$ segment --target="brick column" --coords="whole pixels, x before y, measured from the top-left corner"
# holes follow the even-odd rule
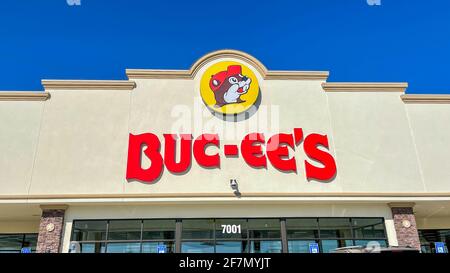
[[[399,247],[405,247],[409,246],[420,250],[420,243],[418,231],[414,214],[413,209],[415,203],[390,203],[389,205],[391,208],[395,228]]]
[[[60,250],[62,239],[62,234],[64,223],[64,219],[65,211],[68,207],[65,205],[50,205],[48,206],[41,206],[42,212],[40,221],[38,239],[37,244],[37,248],[36,252],[41,253],[56,253],[60,252]]]

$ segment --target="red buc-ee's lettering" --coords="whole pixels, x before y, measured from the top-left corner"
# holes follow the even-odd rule
[[[218,152],[210,154],[206,152],[211,145],[220,151],[220,140],[218,134],[202,134],[193,141],[192,134],[164,134],[164,156],[160,153],[161,143],[157,136],[150,133],[145,133],[138,135],[129,134],[129,146],[126,179],[131,180],[135,179],[148,183],[153,183],[160,178],[165,168],[172,173],[179,174],[187,172],[192,163],[192,155],[200,166],[206,168],[220,168],[220,156]],[[328,136],[313,133],[308,135],[304,138],[302,128],[295,128],[292,134],[281,133],[271,136],[266,143],[264,133],[251,133],[245,136],[240,144],[241,154],[247,164],[254,168],[267,168],[267,160],[277,169],[284,172],[297,172],[297,164],[294,153],[296,148],[303,142],[303,149],[308,158],[319,163],[324,167],[318,167],[305,160],[305,173],[308,180],[330,181],[337,174],[335,159],[328,151]],[[142,154],[150,160],[150,166],[144,169],[142,165]],[[177,146],[179,146],[179,160],[177,161]],[[237,145],[232,150],[238,150]],[[324,147],[319,150],[319,146]]]
[[[314,166],[305,160],[305,168],[306,176],[308,180],[312,179],[323,180],[329,180],[335,176],[336,172],[336,164],[334,159],[330,153],[318,149],[318,144],[328,149],[328,139],[326,135],[314,134],[310,134],[305,138],[304,145],[304,150],[307,156],[312,159],[317,161],[324,165],[322,168]]]
[[[295,157],[288,158],[289,156],[289,151],[288,147],[294,150],[295,149],[294,144],[294,138],[292,134],[277,134],[268,139],[267,145],[267,155],[270,161],[274,167],[282,171],[286,171],[287,172],[291,171],[293,172],[297,172],[297,168],[296,164]]]
[[[267,162],[266,157],[263,152],[261,145],[265,143],[264,134],[255,133],[251,133],[244,137],[241,143],[241,152],[243,157],[247,164],[255,168],[262,168],[260,167],[267,168]]]
[[[211,155],[206,155],[206,148],[209,146],[215,146],[220,148],[219,143],[220,145],[219,136],[216,134],[203,134],[197,138],[194,143],[194,156],[198,164],[203,167],[208,168],[220,168],[220,157],[218,153]]]
[[[166,167],[170,172],[178,174],[187,171],[191,163],[192,135],[188,134],[181,134],[180,160],[176,163],[176,142],[179,137],[175,134],[164,134],[165,143],[164,154],[164,163]]]
[[[128,155],[127,170],[126,179],[136,179],[140,180],[144,182],[150,183],[154,181],[159,178],[162,173],[163,169],[163,160],[160,151],[159,153],[161,144],[157,136],[148,132],[143,134],[137,135],[129,134],[129,146]],[[150,159],[151,163],[150,167],[147,169],[143,169],[141,163],[141,157],[142,149],[145,144],[146,148],[144,150],[144,154]]]

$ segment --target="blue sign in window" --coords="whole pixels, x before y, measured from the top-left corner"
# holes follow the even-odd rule
[[[309,253],[319,253],[319,245],[316,243],[310,243],[309,246]]]
[[[446,253],[445,247],[445,243],[441,242],[435,242],[435,252],[438,253]]]
[[[21,248],[21,253],[32,253],[31,248],[27,247],[23,247],[25,248]]]
[[[165,253],[167,252],[167,248],[166,245],[158,245],[157,248],[157,253]]]

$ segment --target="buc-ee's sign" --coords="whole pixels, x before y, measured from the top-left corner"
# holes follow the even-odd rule
[[[200,166],[206,168],[220,168],[222,158],[218,152],[222,148],[218,134],[202,134],[194,140],[191,134],[164,134],[164,153],[161,153],[162,144],[157,135],[150,133],[136,135],[130,134],[126,178],[138,180],[149,183],[155,182],[162,174],[164,167],[169,171],[176,174],[181,174],[187,172],[192,161],[192,155]],[[328,136],[314,133],[304,136],[302,128],[295,128],[292,133],[283,133],[267,136],[261,133],[250,133],[243,138],[239,145],[231,144],[223,145],[223,151],[226,157],[234,157],[239,156],[239,150],[242,157],[249,166],[255,168],[267,168],[268,162],[279,171],[297,173],[297,161],[294,155],[290,156],[289,149],[295,150],[300,146],[310,160],[304,160],[305,178],[326,181],[334,177],[336,173],[336,166],[334,158],[329,152]],[[151,162],[149,168],[143,168],[141,164],[141,155],[145,155]],[[311,164],[310,159],[321,163],[324,167],[318,167]],[[180,147],[178,163],[176,159],[176,146]],[[207,153],[207,149],[216,151]],[[318,149],[319,145],[326,149]]]
[[[324,181],[328,181],[336,175],[336,166],[334,158],[328,151],[328,136],[315,133],[304,136],[302,128],[294,128],[292,133],[281,133],[270,136],[254,132],[245,136],[239,144],[228,144],[221,146],[218,134],[203,134],[195,138],[190,134],[164,134],[164,144],[155,134],[147,133],[137,135],[129,134],[129,140],[128,157],[126,179],[138,179],[143,182],[151,183],[157,181],[162,174],[164,167],[169,171],[176,174],[182,174],[188,171],[192,161],[192,155],[200,166],[206,168],[220,168],[222,158],[218,151],[223,148],[225,157],[235,157],[241,155],[249,166],[255,168],[267,168],[268,162],[279,171],[297,173],[297,161],[295,156],[290,156],[289,149],[295,151],[299,147],[303,149],[309,160],[304,160],[304,168],[307,180],[314,179]],[[224,115],[236,115],[244,112],[257,103],[260,96],[260,88],[257,77],[249,67],[241,63],[233,61],[222,61],[214,64],[205,70],[200,81],[200,94],[206,106],[213,112]],[[141,155],[146,156],[150,161],[150,167],[143,169]],[[321,163],[324,167],[318,167],[311,164],[311,159]],[[214,153],[206,153],[207,150],[215,149]],[[160,153],[162,145],[164,145],[164,153]],[[178,152],[180,156],[177,163],[176,156]],[[176,152],[178,145],[181,149]],[[320,145],[324,149],[318,149]]]

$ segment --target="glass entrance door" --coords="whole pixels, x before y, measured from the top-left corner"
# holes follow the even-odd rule
[[[181,252],[188,253],[280,253],[282,252],[280,219],[274,219],[270,218],[268,219],[186,219],[182,220]]]

